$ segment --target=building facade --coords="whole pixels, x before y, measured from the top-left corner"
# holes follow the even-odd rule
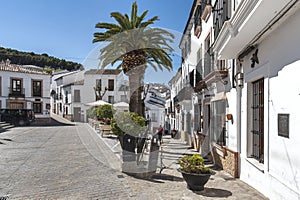
[[[21,109],[32,109],[35,113],[36,118],[44,118],[49,117],[50,105],[50,75],[42,70],[41,68],[35,66],[23,65],[19,65],[11,64],[9,60],[0,62],[0,108]]]
[[[297,121],[300,116],[297,101],[299,94],[297,72],[299,72],[299,35],[300,20],[299,1],[249,1],[245,0],[238,3],[236,9],[230,19],[226,20],[219,30],[219,34],[213,48],[218,59],[234,59],[236,63],[234,70],[237,85],[235,98],[236,102],[236,109],[233,113],[237,127],[236,133],[228,136],[237,139],[237,143],[240,162],[240,169],[239,174],[241,179],[257,189],[271,199],[300,199],[299,189],[300,179],[299,173],[300,161],[295,148],[300,141],[300,137],[297,133],[300,127]],[[225,1],[231,4],[235,1]]]
[[[220,166],[234,177],[238,177],[258,190],[271,199],[300,199],[299,184],[300,180],[299,173],[300,166],[296,148],[300,141],[300,137],[296,133],[299,129],[297,121],[300,116],[297,103],[299,92],[297,75],[299,70],[299,55],[298,51],[300,40],[298,39],[300,23],[299,1],[293,0],[274,1],[268,0],[261,1],[243,0],[225,0],[199,1],[195,0],[180,44],[183,58],[181,76],[184,87],[188,81],[193,89],[193,91],[186,104],[181,102],[180,93],[186,93],[187,89],[182,86],[180,91],[176,91],[175,76],[170,81],[171,90],[174,97],[174,108],[183,113],[174,119],[174,124],[179,124],[178,128],[182,131],[183,139],[189,142],[187,137],[196,138],[200,145],[199,151],[202,155],[211,158],[215,164]],[[188,111],[191,115],[190,121],[185,117]],[[190,128],[192,134],[188,133]],[[191,127],[187,127],[190,122]]]
[[[67,118],[72,121],[81,122],[87,122],[86,112],[91,106],[87,105],[98,100],[102,100],[112,104],[120,102],[128,102],[128,81],[125,80],[122,71],[118,70],[108,69],[104,70],[100,70],[92,69],[93,70],[81,71],[69,72],[61,74],[56,75],[52,77],[52,98],[53,108],[52,112]]]

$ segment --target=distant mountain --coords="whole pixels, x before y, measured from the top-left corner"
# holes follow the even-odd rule
[[[33,65],[43,67],[48,67],[56,69],[65,69],[71,71],[79,69],[83,67],[81,64],[75,62],[69,61],[68,61],[51,56],[47,55],[46,53],[40,54],[36,54],[33,52],[24,52],[8,48],[6,48],[0,47],[0,61],[2,60],[4,61],[8,59],[14,64],[25,65]]]

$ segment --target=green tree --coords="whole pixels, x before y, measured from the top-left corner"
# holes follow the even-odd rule
[[[162,69],[172,70],[172,60],[169,54],[173,50],[169,43],[173,41],[174,35],[160,28],[150,28],[149,26],[158,20],[158,15],[148,20],[144,20],[149,10],[144,11],[141,15],[138,15],[138,8],[135,1],[132,5],[131,16],[117,12],[112,12],[111,17],[115,19],[117,23],[116,24],[103,22],[97,23],[95,27],[101,29],[102,32],[98,32],[94,33],[93,43],[100,42],[106,42],[105,47],[100,50],[100,54],[101,68],[104,68],[109,65],[120,64],[117,68],[121,68],[128,77],[129,79],[129,87],[130,101],[129,108],[130,112],[138,113],[140,116],[144,116],[144,106],[141,95],[143,90],[143,79],[147,64],[157,70],[158,67],[161,71]]]
[[[103,118],[107,119],[107,118],[111,119],[113,116],[113,110],[111,105],[107,104],[101,106],[99,106],[96,111],[97,117],[99,119],[103,119]]]

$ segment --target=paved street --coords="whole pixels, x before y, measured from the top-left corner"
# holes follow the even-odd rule
[[[167,168],[163,170],[161,174],[157,172],[152,178],[146,179],[142,179],[129,176],[120,172],[121,162],[119,158],[121,152],[120,147],[116,139],[106,137],[102,138],[96,133],[94,129],[87,124],[66,124],[62,126],[28,127],[13,128],[9,131],[0,134],[0,197],[9,197],[6,199],[211,199],[254,199],[258,200],[267,199],[254,189],[237,179],[232,178],[222,170],[213,175],[203,191],[197,193],[187,189],[180,173],[176,170],[178,167],[176,161],[182,153],[189,153],[188,146],[175,139],[168,137],[164,137],[163,156],[163,163]]]
[[[75,126],[60,126],[15,128],[9,131],[0,134],[2,144],[0,144],[0,197],[8,197],[8,199],[109,199],[113,196],[114,199],[129,199],[129,190],[123,182],[122,178],[117,177],[121,174],[108,165],[101,146],[106,147],[101,140],[94,140],[91,134],[96,135],[84,124],[80,124]]]

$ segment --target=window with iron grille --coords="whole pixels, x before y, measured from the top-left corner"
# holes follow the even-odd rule
[[[263,164],[264,160],[264,79],[260,79],[252,83],[253,95],[252,99],[253,103],[252,108],[252,117],[253,115],[252,122],[252,132],[251,130],[252,136],[252,157],[256,159]]]
[[[216,0],[213,9],[213,19],[214,35],[215,39],[217,38],[221,30],[223,25],[226,21],[230,19],[231,15],[231,0]],[[233,4],[235,5],[234,1]]]

